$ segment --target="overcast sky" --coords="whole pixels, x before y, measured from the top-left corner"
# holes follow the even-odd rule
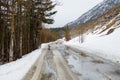
[[[60,5],[56,6],[55,9],[55,10],[59,11],[53,16],[55,21],[54,24],[48,26],[53,27],[61,27],[68,23],[69,22],[73,21],[79,17],[84,13],[89,10],[93,7],[99,3],[103,1],[104,0],[58,0],[59,3],[60,1]]]

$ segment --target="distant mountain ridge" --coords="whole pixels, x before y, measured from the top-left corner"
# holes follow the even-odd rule
[[[75,21],[68,23],[69,27],[71,27],[72,28],[84,23],[85,23],[96,18],[100,16],[112,8],[118,5],[119,3],[120,5],[120,0],[104,0],[104,1],[100,3],[87,12],[85,13],[77,19]]]

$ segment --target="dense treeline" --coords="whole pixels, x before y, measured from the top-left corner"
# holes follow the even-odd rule
[[[64,37],[66,41],[69,41],[71,38],[71,30],[68,25],[64,27],[52,28],[50,29],[55,32],[56,32],[57,38],[63,38]]]
[[[65,27],[60,27],[56,28],[51,28],[49,29],[55,32],[56,32],[58,38],[60,38],[64,37],[65,31],[66,30]]]
[[[42,27],[43,25],[43,23],[52,24],[54,21],[50,16],[54,15],[57,12],[55,11],[51,11],[56,5],[55,3],[50,0],[0,0],[0,62],[4,63],[7,62],[15,60],[18,58],[20,58],[24,55],[37,48],[41,43],[46,42],[53,40],[55,40],[57,37],[56,33]]]

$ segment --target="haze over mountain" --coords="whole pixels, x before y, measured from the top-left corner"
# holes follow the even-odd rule
[[[87,12],[85,13],[77,19],[74,21],[67,24],[71,27],[75,27],[79,25],[87,22],[96,18],[100,16],[112,8],[118,5],[119,3],[120,5],[120,0],[104,0],[104,1],[100,3]]]

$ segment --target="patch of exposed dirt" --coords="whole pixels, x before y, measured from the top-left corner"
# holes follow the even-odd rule
[[[116,70],[115,73],[118,75],[120,75],[120,70]]]
[[[87,57],[89,56],[82,52],[79,54],[83,57]]]
[[[104,62],[100,60],[94,60],[92,61],[93,63],[104,64]]]
[[[42,74],[41,80],[52,80],[52,75],[55,75],[51,73],[47,73],[49,74]]]

